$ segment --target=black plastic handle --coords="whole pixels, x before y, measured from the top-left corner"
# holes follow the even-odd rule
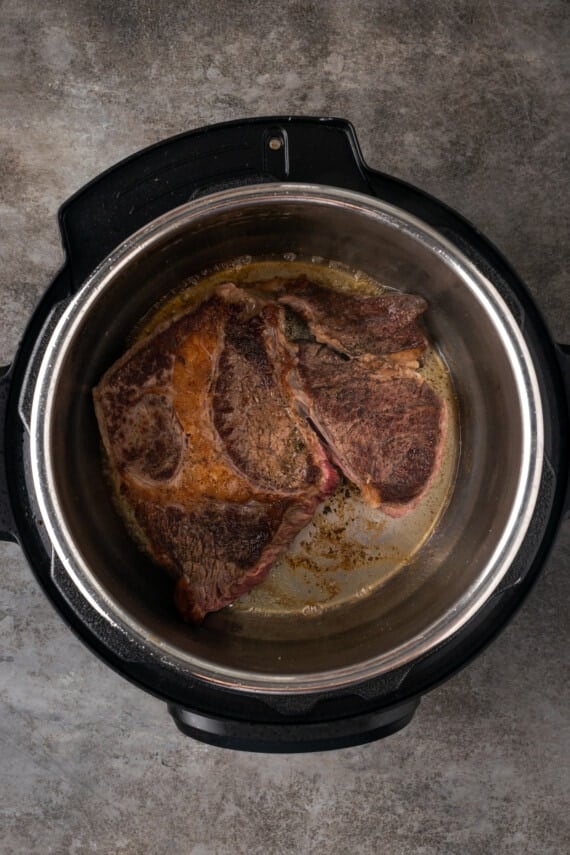
[[[568,424],[570,424],[570,345],[557,344],[559,362],[562,376],[565,385],[566,395],[566,400],[568,416]],[[570,471],[567,475],[567,487],[564,508],[564,519],[570,518]],[[570,438],[567,439],[570,443]]]
[[[6,456],[8,452],[6,445],[6,422],[11,381],[11,374],[10,367],[0,367],[0,540],[16,542],[16,527],[13,515],[8,485],[6,466]]]
[[[208,715],[190,710],[174,704],[169,704],[168,709],[180,731],[186,735],[212,745],[238,750],[273,753],[295,753],[331,750],[367,743],[389,736],[409,724],[419,704],[419,699],[415,698],[398,705],[332,721],[295,723],[284,722],[272,723],[249,722]]]
[[[206,127],[171,138],[135,154],[115,166],[83,188],[62,206],[59,214],[61,231],[74,285],[76,289],[105,257],[125,239],[144,225],[167,211],[201,195],[236,186],[274,181],[288,181],[329,184],[370,193],[370,186],[354,129],[347,121],[334,118],[289,117],[244,120]]]

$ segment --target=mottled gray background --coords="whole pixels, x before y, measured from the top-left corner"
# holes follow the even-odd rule
[[[527,282],[558,340],[570,341],[569,229],[570,8],[566,0],[471,2],[321,0],[317,2],[126,2],[106,0],[3,0],[0,15],[1,364],[11,360],[29,314],[62,260],[55,214],[61,201],[100,171],[135,150],[176,132],[227,119],[278,113],[340,115],[354,122],[368,163],[421,186],[460,210],[497,243]],[[226,853],[368,853],[446,855],[481,853],[561,855],[570,850],[570,830],[567,813],[570,778],[569,574],[570,526],[566,523],[544,573],[527,603],[498,641],[468,669],[427,697],[409,729],[379,744],[310,756],[248,755],[207,747],[183,738],[169,722],[162,704],[126,683],[98,661],[70,634],[39,590],[17,546],[0,548],[2,663],[1,765],[2,853],[107,853],[164,855]]]

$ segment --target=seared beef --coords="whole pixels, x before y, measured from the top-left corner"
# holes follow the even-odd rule
[[[231,323],[226,326],[224,344],[218,363],[216,379],[213,385],[213,403],[214,423],[229,455],[239,469],[258,485],[292,494],[318,479],[323,454],[318,440],[304,420],[297,415],[289,390],[288,376],[295,365],[294,356],[282,333],[283,309],[274,303],[268,303],[260,313],[248,319],[247,323]],[[233,292],[244,293],[235,287]]]
[[[326,443],[333,460],[350,480],[359,487],[367,502],[392,516],[399,517],[416,506],[440,466],[446,426],[446,411],[442,398],[415,372],[378,360],[374,363],[343,357],[332,349],[315,343],[303,343],[298,345],[298,366],[301,379],[300,400],[308,416]]]
[[[93,393],[103,443],[124,513],[134,521],[136,533],[151,556],[177,576],[175,603],[185,619],[200,620],[206,613],[223,607],[262,581],[272,563],[313,516],[320,501],[335,489],[339,479],[307,422],[293,410],[287,387],[292,360],[281,331],[282,310],[274,304],[259,304],[235,287],[227,284],[193,313],[185,315],[129,350],[105,375]]]
[[[302,277],[289,283],[286,292],[279,297],[279,301],[296,311],[306,322],[317,341],[328,344],[343,353],[353,356],[368,354],[376,356],[389,356],[395,361],[415,367],[428,345],[425,336],[418,323],[418,319],[427,307],[426,301],[418,296],[388,291],[378,295],[356,294],[325,288]]]
[[[417,320],[427,306],[419,297],[388,292],[374,297],[332,291],[302,278],[292,281],[274,279],[247,292],[227,282],[193,312],[182,315],[136,345],[111,367],[94,391],[95,410],[120,507],[140,545],[176,578],[175,604],[184,619],[200,621],[207,613],[224,607],[262,581],[271,566],[314,515],[320,501],[336,489],[339,479],[318,436],[324,441],[330,458],[360,490],[368,503],[395,517],[415,508],[440,466],[446,427],[446,408],[437,394],[414,370],[427,345]],[[295,346],[286,337],[285,305],[300,314],[319,343],[298,340]],[[287,328],[308,337],[296,324]]]

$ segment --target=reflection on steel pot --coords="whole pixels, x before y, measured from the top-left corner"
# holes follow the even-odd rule
[[[455,213],[414,189],[365,167],[351,127],[341,120],[275,119],[221,125],[166,141],[111,170],[72,199],[60,212],[68,260],[34,315],[14,364],[3,382],[6,411],[4,446],[19,450],[7,457],[2,530],[19,540],[48,595],[84,641],[121,673],[167,700],[180,728],[198,738],[228,746],[267,750],[309,750],[363,742],[392,732],[408,722],[421,695],[470,659],[507,622],[539,571],[564,510],[568,477],[567,355],[553,344],[526,290],[495,249]],[[329,259],[396,289],[423,295],[429,303],[429,327],[453,376],[457,404],[456,475],[429,537],[418,537],[399,570],[363,596],[349,596],[338,606],[311,616],[288,608],[226,609],[193,628],[182,624],[171,607],[170,584],[133,545],[113,507],[103,473],[90,389],[121,353],[131,332],[157,302],[199,272],[232,263],[235,257]],[[286,143],[278,148],[269,144],[277,137]]]

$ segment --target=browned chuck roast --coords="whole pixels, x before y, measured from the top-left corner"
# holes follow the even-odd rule
[[[442,399],[418,373],[380,361],[372,362],[344,358],[333,350],[318,344],[306,343],[299,346],[300,398],[307,414],[325,442],[333,461],[351,482],[357,485],[368,503],[395,517],[401,516],[414,508],[425,493],[440,465],[446,428],[446,410]]]
[[[128,351],[105,375],[94,392],[97,418],[122,507],[150,555],[177,577],[175,602],[184,618],[197,620],[231,602],[263,580],[271,565],[312,517],[321,500],[335,489],[339,479],[310,426],[296,411],[289,396],[287,374],[293,362],[290,352],[281,352],[285,339],[279,332],[284,312],[276,304],[260,305],[235,288],[224,286],[216,296]]]
[[[247,291],[227,282],[197,308],[176,318],[133,347],[110,368],[94,391],[95,409],[120,508],[140,545],[176,578],[175,603],[183,618],[195,621],[233,601],[263,580],[272,565],[313,517],[322,500],[335,491],[340,478],[331,461],[361,490],[365,501],[393,516],[400,516],[416,506],[440,466],[446,425],[446,409],[438,394],[414,371],[428,343],[417,321],[426,306],[423,298],[393,293],[374,296],[351,295],[323,288],[302,277],[287,284]],[[284,305],[300,314],[316,341],[288,341]]]
[[[317,341],[330,345],[339,351],[351,356],[390,356],[391,360],[403,363],[418,363],[426,349],[427,340],[417,321],[427,307],[427,303],[422,297],[390,291],[376,295],[356,294],[330,289],[311,282],[303,276],[289,284],[286,292],[279,297],[280,302],[290,307],[305,320]]]

